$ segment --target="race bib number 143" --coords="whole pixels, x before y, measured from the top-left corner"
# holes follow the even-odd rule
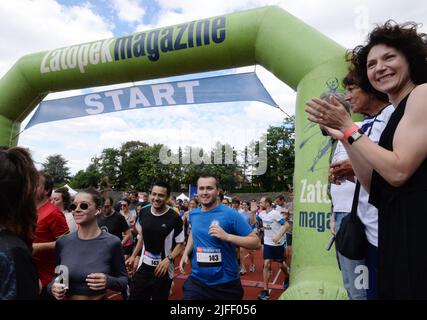
[[[222,256],[221,251],[220,249],[212,248],[197,247],[196,250],[196,254],[197,262],[200,267],[208,267],[221,266],[222,264]]]

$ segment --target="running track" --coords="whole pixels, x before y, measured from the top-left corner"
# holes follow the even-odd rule
[[[249,257],[246,258],[246,265],[247,273],[241,276],[241,279],[244,290],[244,295],[243,300],[256,300],[259,293],[263,288],[263,280],[262,269],[263,263],[262,254],[262,250],[257,250],[255,253],[255,267],[256,269],[254,273],[248,273],[250,261]],[[270,300],[276,300],[283,292],[283,284],[284,278],[283,273],[278,267],[277,263],[272,263],[272,273],[269,284],[270,294]],[[187,278],[191,270],[188,264],[185,269],[186,274],[181,274],[178,267],[180,259],[180,257],[175,260],[175,274],[173,292],[169,299],[172,300],[182,300],[182,285]],[[121,295],[111,291],[107,299],[116,300],[120,300],[122,299]]]

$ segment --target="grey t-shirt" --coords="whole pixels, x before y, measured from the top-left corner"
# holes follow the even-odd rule
[[[89,288],[86,281],[87,276],[91,273],[104,273],[107,277],[107,288],[116,291],[123,291],[128,284],[128,280],[121,243],[117,237],[101,230],[101,234],[96,238],[88,240],[83,240],[78,237],[77,232],[61,237],[56,244],[56,251],[57,265],[62,265],[68,267],[69,279],[69,287],[68,294],[73,295],[96,295],[104,293],[106,291],[96,291]],[[48,284],[48,292],[51,292],[51,287],[55,278]]]

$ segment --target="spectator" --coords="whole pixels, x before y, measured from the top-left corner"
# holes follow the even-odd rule
[[[378,255],[378,289],[379,299],[427,299],[427,278],[424,273],[427,268],[427,257],[424,253],[427,245],[427,235],[425,231],[427,223],[427,205],[425,193],[427,186],[427,145],[426,141],[427,129],[427,46],[426,35],[417,31],[418,26],[414,23],[397,24],[391,20],[382,25],[377,27],[369,34],[367,45],[356,47],[352,53],[352,64],[362,87],[366,91],[381,92],[387,94],[395,110],[382,134],[378,145],[360,133],[351,118],[339,104],[314,99],[306,104],[311,108],[306,111],[311,114],[310,121],[332,128],[334,136],[343,141],[357,177],[363,186],[370,194],[369,201],[378,208],[378,254],[371,246],[368,251],[368,257]]]
[[[37,218],[37,211],[35,203],[35,198],[38,181],[38,174],[28,151],[19,147],[9,148],[0,146],[0,300],[39,299],[39,284],[36,266],[31,257],[31,245]]]

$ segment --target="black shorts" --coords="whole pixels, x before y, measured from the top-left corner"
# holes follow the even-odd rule
[[[130,293],[129,300],[168,300],[172,281],[167,272],[162,278],[158,278],[154,276],[154,268],[150,267],[145,267],[142,265],[135,274],[132,279],[130,287]]]
[[[270,259],[268,260],[273,260],[279,262],[283,262],[284,258],[284,245],[277,246],[273,246],[265,244],[264,243],[263,254],[263,259],[265,260]]]
[[[244,292],[240,279],[221,284],[215,285],[207,285],[202,282],[194,277],[190,276],[185,282],[183,286],[183,300],[242,300]]]

